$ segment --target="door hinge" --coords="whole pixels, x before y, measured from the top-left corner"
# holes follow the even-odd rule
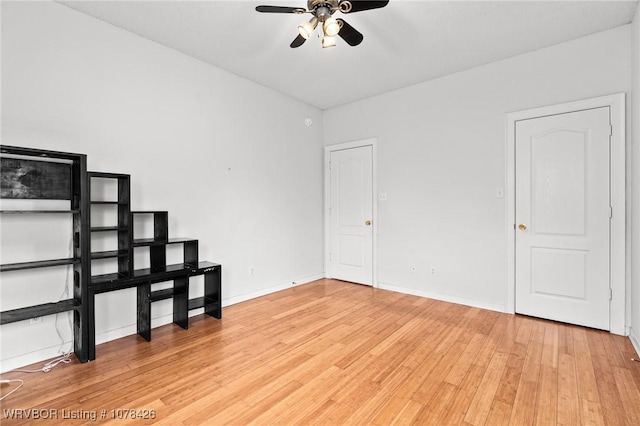
[[[610,288],[610,297],[609,299],[611,302],[612,298],[612,288]]]
[[[610,218],[614,217],[613,216],[613,210],[611,205],[610,207]]]
[[[609,136],[612,136],[613,134],[613,127],[610,123],[609,128],[610,126],[610,132]]]

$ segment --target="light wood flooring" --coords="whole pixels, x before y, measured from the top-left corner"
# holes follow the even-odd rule
[[[3,379],[23,377],[25,386],[2,402],[2,410],[19,408],[58,409],[58,414],[97,411],[98,420],[83,419],[64,423],[102,423],[127,424],[125,420],[112,420],[116,409],[154,410],[155,419],[137,420],[129,423],[266,425],[283,424],[358,425],[458,424],[517,425],[640,424],[640,363],[631,361],[636,355],[627,338],[600,331],[531,318],[483,310],[331,280],[321,280],[225,308],[222,321],[200,315],[191,319],[188,332],[170,324],[153,330],[151,343],[135,335],[97,346],[97,360],[86,364],[73,363],[57,367],[49,373],[27,374],[14,372],[1,375]],[[2,424],[19,423],[3,418]],[[1,395],[10,389],[2,384]],[[101,419],[102,410],[106,410],[106,420]]]

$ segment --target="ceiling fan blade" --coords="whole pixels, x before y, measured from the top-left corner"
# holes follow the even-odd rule
[[[256,11],[266,13],[287,13],[302,14],[306,12],[306,9],[300,8],[289,7],[281,6],[277,6],[261,5],[256,7]]]
[[[344,0],[339,2],[339,7],[342,13],[349,13],[356,12],[373,9],[382,8],[386,6],[390,2],[387,0]]]
[[[341,38],[343,38],[345,42],[351,46],[356,46],[360,44],[363,40],[364,36],[358,31],[341,18],[335,19],[338,21],[341,28],[338,34]]]
[[[303,45],[306,40],[302,35],[298,35],[292,42],[290,45],[291,48],[296,48],[302,45]]]

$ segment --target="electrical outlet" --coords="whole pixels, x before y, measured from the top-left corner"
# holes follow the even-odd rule
[[[437,275],[437,272],[436,267],[432,266],[431,265],[430,271],[430,275],[434,275],[433,276]]]
[[[386,201],[387,199],[387,194],[385,193],[379,193],[378,197],[379,201]]]
[[[30,319],[30,325],[38,324],[41,323],[41,317],[35,317]]]
[[[252,276],[254,275],[254,267],[250,267],[249,270],[249,275]]]

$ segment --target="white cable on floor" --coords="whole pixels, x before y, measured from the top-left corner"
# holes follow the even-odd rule
[[[22,379],[11,379],[7,380],[0,380],[0,384],[5,383],[12,383],[16,382],[20,384],[14,389],[9,392],[5,395],[1,397],[0,396],[0,401],[4,400],[6,398],[15,392],[23,386],[24,382]]]

